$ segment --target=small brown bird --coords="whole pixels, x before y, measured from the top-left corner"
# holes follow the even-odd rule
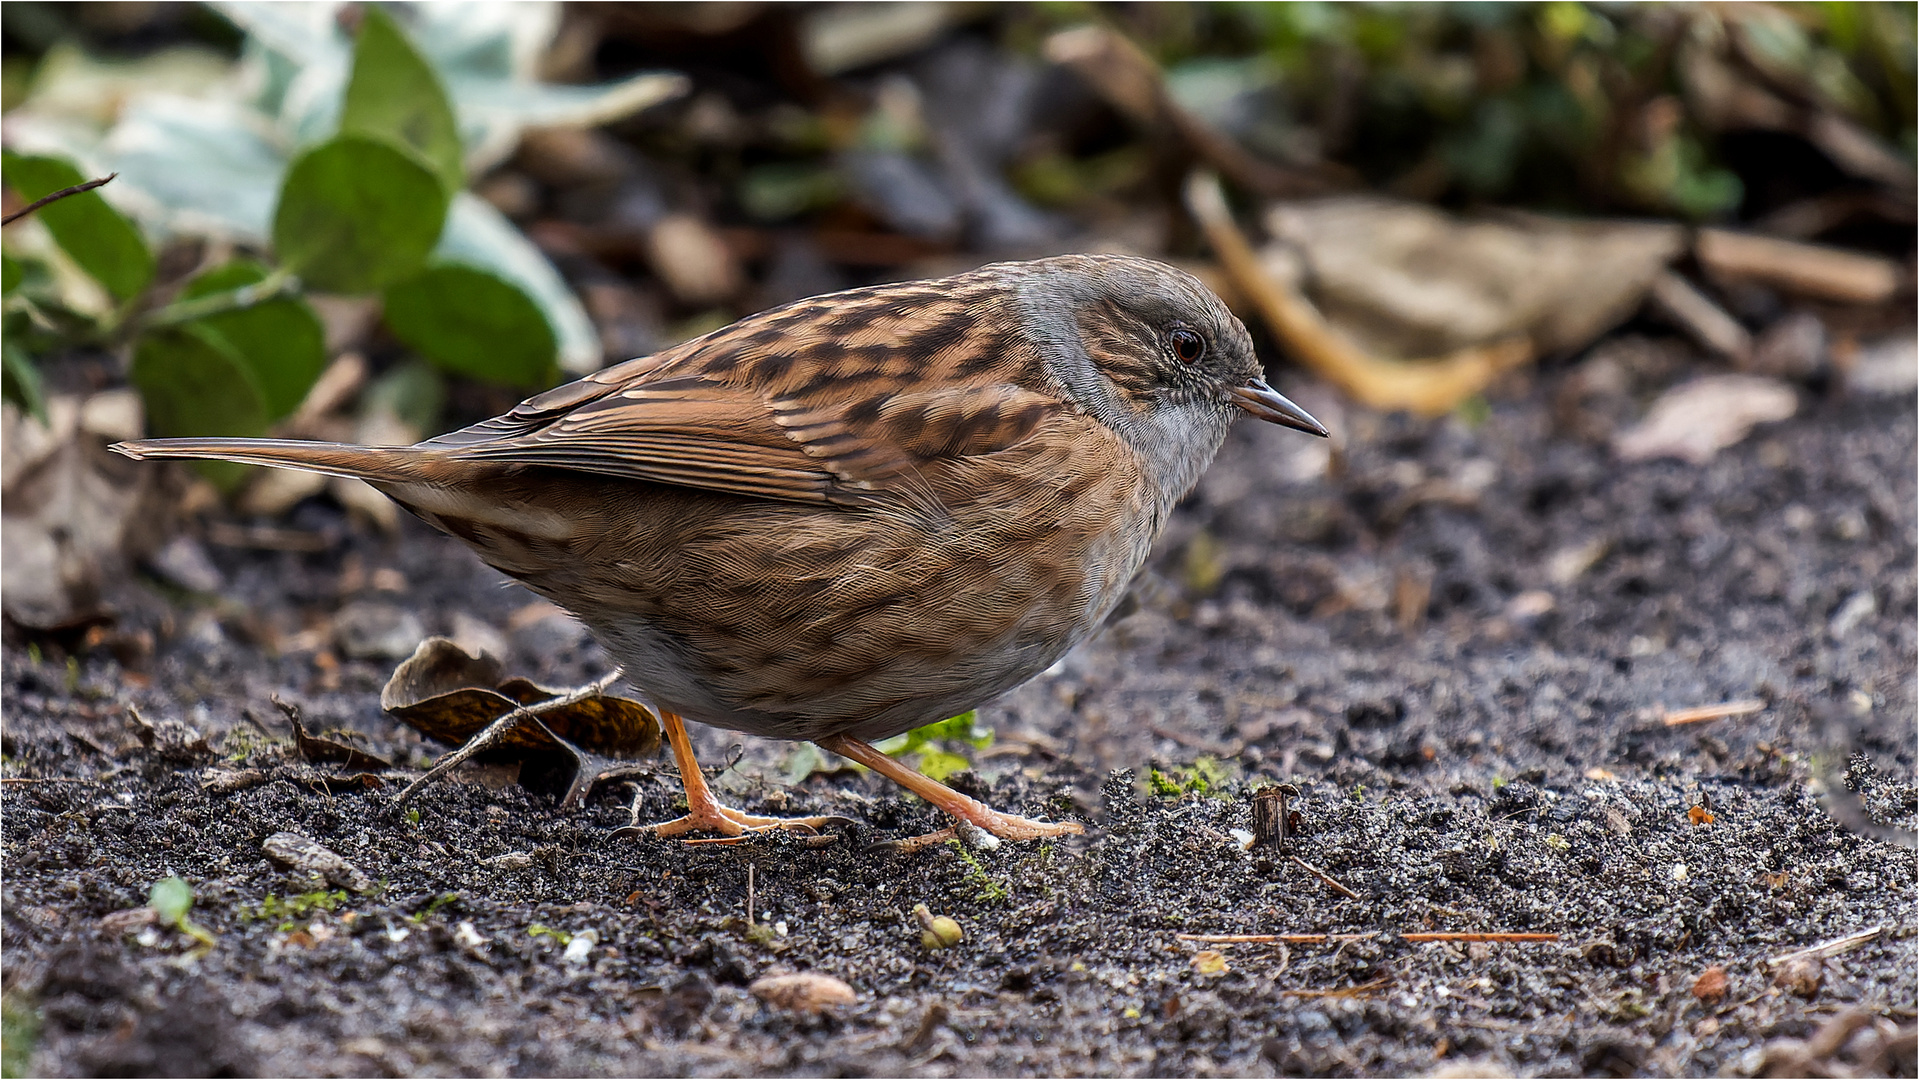
[[[1035,677],[1095,630],[1119,601],[1178,502],[1195,484],[1238,412],[1323,436],[1323,426],[1264,382],[1247,330],[1199,280],[1164,264],[1132,256],[1078,255],[988,266],[956,277],[876,286],[799,301],[535,396],[500,417],[406,448],[224,438],[145,440],[114,447],[133,458],[211,458],[360,478],[583,621],[662,715],[690,803],[687,816],[654,827],[664,836],[701,828],[726,833],[796,824],[723,807],[706,786],[680,717],[760,736],[809,740],[888,776],[953,816],[1007,840],[1080,832],[1081,826],[1003,815],[896,762],[868,743],[966,711]]]

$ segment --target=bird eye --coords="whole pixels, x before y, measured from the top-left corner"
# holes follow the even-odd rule
[[[1189,365],[1198,363],[1206,352],[1206,342],[1196,331],[1182,327],[1172,329],[1169,338],[1173,351],[1179,360]]]

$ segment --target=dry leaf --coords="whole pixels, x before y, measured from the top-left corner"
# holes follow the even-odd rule
[[[1661,224],[1578,222],[1517,215],[1496,220],[1464,220],[1421,205],[1365,196],[1339,196],[1319,200],[1278,204],[1265,219],[1275,243],[1298,253],[1304,265],[1306,290],[1336,327],[1374,354],[1403,357],[1427,356],[1524,335],[1544,353],[1578,348],[1633,313],[1658,275],[1683,249],[1685,237],[1679,227]]]
[[[24,415],[10,404],[0,411],[0,475],[5,498],[4,525],[0,527],[0,588],[7,616],[24,625],[45,629],[70,625],[97,611],[102,584],[123,571],[127,556],[142,556],[162,539],[153,473],[106,451],[109,442],[141,435],[140,402],[131,391],[112,391],[83,400],[67,395],[47,400],[48,425]]]
[[[1719,1001],[1725,996],[1728,986],[1728,979],[1724,967],[1715,965],[1705,970],[1696,980],[1692,988],[1693,995],[1703,1002],[1712,1003]]]
[[[1226,973],[1230,969],[1223,954],[1217,950],[1204,950],[1199,952],[1193,957],[1192,966],[1196,973],[1203,975],[1214,975]]]
[[[458,746],[517,706],[534,704],[560,696],[561,692],[541,687],[522,677],[505,678],[500,662],[488,654],[471,655],[447,638],[426,638],[410,658],[400,664],[382,691],[381,707],[425,735]],[[641,757],[657,750],[662,735],[658,719],[638,701],[600,693],[537,717],[553,734],[588,752],[623,758]],[[500,739],[499,749],[526,751],[556,751],[560,749],[538,723],[524,723]]]
[[[1715,375],[1696,379],[1671,389],[1659,398],[1639,424],[1615,436],[1613,449],[1628,462],[1669,456],[1704,465],[1720,450],[1740,442],[1756,424],[1789,418],[1797,411],[1797,396],[1791,387],[1776,380],[1748,375]]]

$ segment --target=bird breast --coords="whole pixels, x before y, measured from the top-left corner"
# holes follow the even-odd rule
[[[696,721],[752,734],[801,739],[840,733],[876,739],[966,711],[1034,677],[1099,626],[1142,564],[1163,521],[1162,493],[1132,450],[1116,438],[1063,438],[1045,428],[1013,450],[928,466],[923,489],[944,512],[929,515],[923,500],[860,508],[819,507],[642,483],[580,482],[558,473],[527,484],[526,497],[594,505],[568,558],[516,558],[510,550],[465,537],[491,563],[582,617],[626,671],[629,683],[655,703]]]

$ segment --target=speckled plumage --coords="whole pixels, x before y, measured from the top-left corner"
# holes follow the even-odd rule
[[[1318,425],[1264,386],[1245,328],[1196,279],[1148,259],[1087,255],[996,265],[947,279],[879,286],[800,301],[536,396],[502,416],[405,449],[251,440],[159,440],[126,445],[134,456],[215,457],[358,476],[586,622],[644,695],[671,712],[730,729],[791,739],[877,739],[969,709],[1037,675],[1102,622],[1142,564],[1174,503],[1193,486],[1239,409],[1311,431]]]

